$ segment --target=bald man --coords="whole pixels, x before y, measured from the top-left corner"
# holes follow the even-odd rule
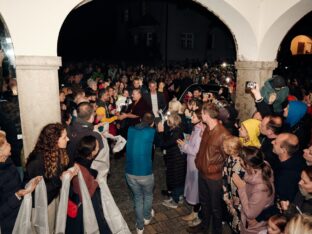
[[[276,195],[278,199],[283,200],[289,200],[291,203],[299,189],[298,187],[298,183],[300,179],[301,172],[305,165],[305,161],[301,151],[299,151],[299,141],[297,136],[293,134],[287,133],[280,133],[276,139],[272,141],[273,147],[273,151],[277,156],[279,160],[279,163],[275,169],[274,167],[274,182],[276,191]]]
[[[261,150],[264,154],[265,156],[265,160],[269,162],[273,170],[274,170],[279,163],[279,160],[277,156],[273,151],[273,148],[272,141],[277,138],[277,136],[281,133],[282,129],[282,119],[280,116],[270,115],[266,116],[262,119],[260,127],[261,137],[260,142],[261,140]]]

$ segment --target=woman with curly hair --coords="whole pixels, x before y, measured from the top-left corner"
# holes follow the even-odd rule
[[[43,176],[46,186],[47,190],[48,202],[48,214],[50,234],[54,230],[54,226],[56,215],[56,210],[58,206],[59,193],[62,185],[61,178],[64,171],[68,168],[69,158],[66,151],[67,142],[68,142],[67,132],[65,128],[62,124],[58,123],[53,123],[45,126],[42,130],[40,134],[37,142],[34,149],[30,154],[27,161],[26,166],[26,171],[25,180],[27,181],[37,176]],[[75,171],[73,172],[67,171],[67,173],[71,173],[71,177],[78,172]]]

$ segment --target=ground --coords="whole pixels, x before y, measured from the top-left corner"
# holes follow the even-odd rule
[[[165,169],[162,155],[158,150],[155,155],[154,164],[155,186],[153,208],[155,211],[155,216],[150,225],[145,226],[144,230],[144,234],[161,233],[180,234],[187,233],[186,228],[188,227],[187,222],[183,221],[181,217],[190,213],[190,208],[187,204],[179,205],[178,209],[173,209],[165,207],[160,203],[167,198],[161,195],[161,190],[165,188]],[[136,233],[135,226],[135,217],[131,195],[131,193],[127,186],[124,175],[125,159],[124,157],[119,159],[111,159],[111,171],[108,183],[115,200],[132,233]],[[228,227],[225,227],[223,233],[227,234],[231,233]]]

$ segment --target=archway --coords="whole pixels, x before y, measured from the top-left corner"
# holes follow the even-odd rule
[[[63,61],[70,59],[95,57],[112,61],[121,60],[131,60],[135,61],[142,60],[146,62],[154,58],[154,62],[158,60],[181,60],[185,59],[212,60],[227,58],[232,62],[236,60],[237,56],[236,54],[237,46],[235,39],[231,30],[203,5],[199,2],[189,0],[177,1],[172,0],[166,1],[134,1],[130,2],[121,0],[107,2],[93,1],[81,7],[73,9],[68,15],[65,20],[60,31],[58,42],[58,55],[63,57]],[[193,47],[181,49],[183,42],[185,47]],[[105,33],[98,33],[99,30],[107,32]],[[186,38],[182,38],[184,33]],[[215,30],[217,28],[222,30]]]
[[[9,83],[9,79],[12,78],[16,78],[16,73],[15,69],[16,67],[15,62],[15,58],[12,39],[8,30],[5,22],[1,15],[0,16],[0,50],[2,51],[1,60],[2,74],[0,77],[0,93],[7,90],[3,90],[3,88],[5,89],[7,88],[4,83]]]
[[[311,5],[312,7],[311,1],[307,0],[303,0],[298,2],[285,11],[279,18],[277,18],[267,31],[264,36],[261,44],[259,50],[259,59],[266,61],[271,61],[276,59],[279,49],[283,39],[289,30],[301,19],[306,15],[308,15],[311,10]]]

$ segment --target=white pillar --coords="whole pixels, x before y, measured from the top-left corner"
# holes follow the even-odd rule
[[[256,110],[255,105],[254,99],[252,97],[250,93],[245,93],[245,85],[246,81],[254,81],[258,83],[261,87],[268,78],[272,77],[273,70],[277,67],[277,62],[275,61],[264,62],[260,61],[236,61],[235,64],[237,71],[237,78],[236,95],[235,104],[236,108],[239,112],[239,116],[240,121],[250,118],[255,111]]]
[[[51,56],[16,56],[16,72],[18,88],[18,92],[22,130],[23,135],[24,153],[25,157],[27,158],[29,154],[33,149],[41,130],[46,124],[51,123],[60,122],[61,118],[60,114],[59,91],[58,70],[61,65],[61,57]]]

